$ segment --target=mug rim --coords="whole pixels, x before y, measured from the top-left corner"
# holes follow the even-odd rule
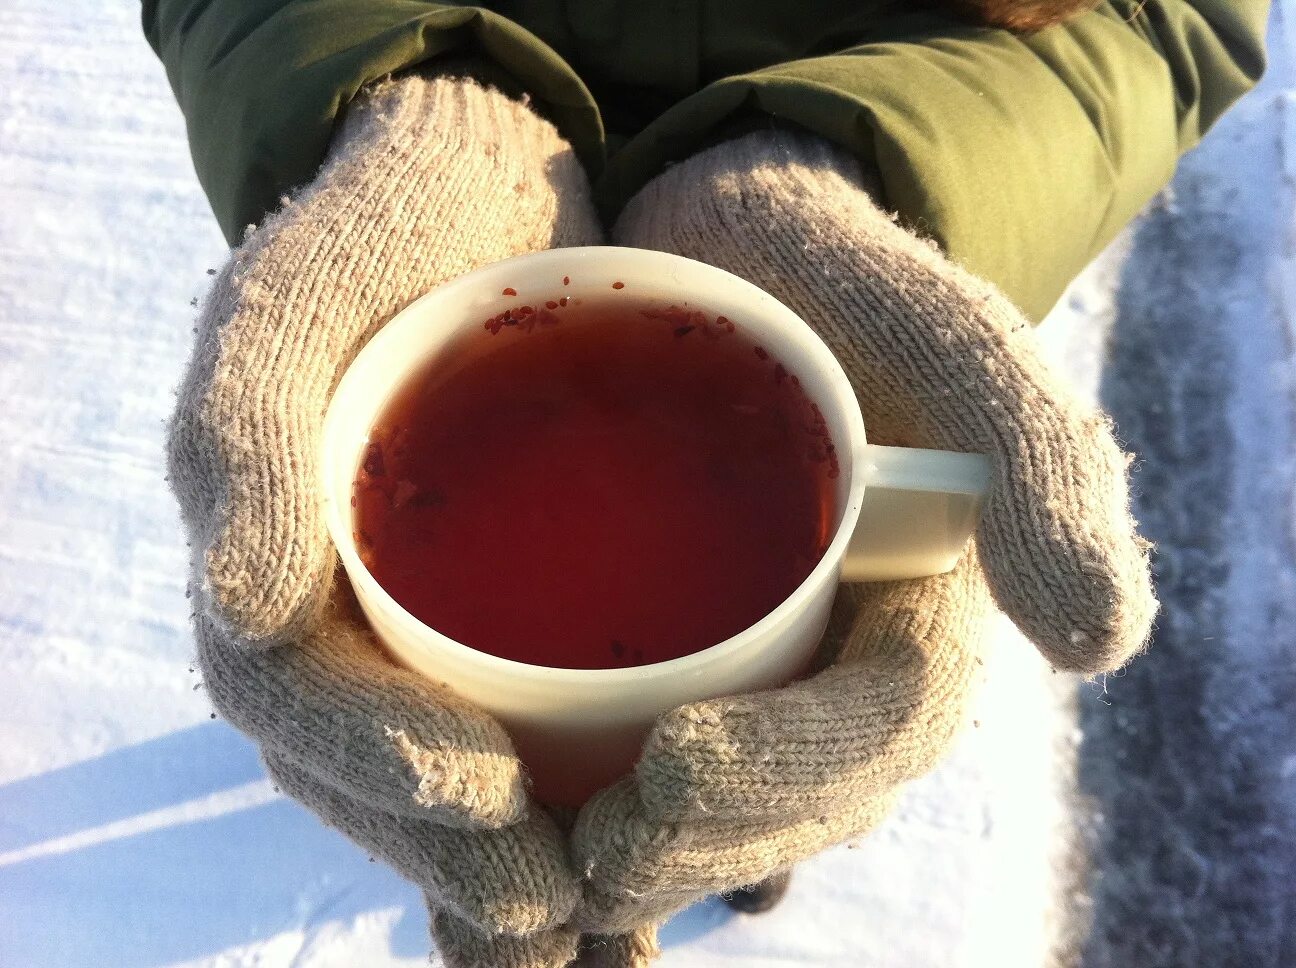
[[[835,355],[809,325],[784,304],[759,287],[723,269],[670,253],[619,246],[582,246],[524,254],[481,267],[434,287],[402,308],[356,353],[336,386],[322,422],[316,463],[317,483],[327,530],[351,583],[364,585],[365,594],[381,603],[386,613],[425,651],[441,650],[490,671],[529,678],[550,687],[565,681],[581,687],[622,686],[638,681],[689,675],[714,662],[726,660],[751,643],[767,640],[766,634],[801,611],[829,572],[838,571],[858,519],[865,484],[857,459],[866,442],[863,418],[854,390]],[[366,363],[380,357],[387,345],[401,339],[405,330],[417,327],[430,305],[454,301],[464,290],[501,292],[493,279],[524,267],[530,273],[552,264],[567,277],[579,263],[602,262],[604,267],[615,260],[618,274],[627,274],[627,267],[655,275],[681,269],[752,296],[762,309],[757,325],[795,338],[822,373],[832,400],[815,400],[836,407],[851,439],[838,443],[842,472],[851,474],[839,523],[822,557],[803,581],[766,615],[729,638],[687,655],[638,666],[606,669],[575,669],[522,662],[483,652],[438,631],[411,614],[379,583],[358,556],[350,518],[350,494],[334,495],[330,484],[340,458],[358,468],[363,448],[343,451],[337,438],[341,412]],[[706,293],[701,286],[681,284],[681,299],[706,304]],[[370,428],[386,403],[386,398],[369,415]],[[458,331],[470,325],[459,318],[452,324]],[[390,382],[397,385],[409,375],[407,370]],[[751,316],[742,324],[752,326]]]

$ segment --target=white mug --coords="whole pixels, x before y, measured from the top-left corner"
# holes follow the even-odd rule
[[[867,445],[863,418],[849,380],[830,350],[802,319],[767,293],[728,272],[676,255],[619,247],[584,247],[524,255],[471,272],[431,291],[402,310],[358,354],[337,387],[325,418],[319,466],[327,524],[359,602],[378,636],[398,661],[453,690],[496,717],[508,731],[532,776],[536,796],[545,803],[574,806],[630,769],[656,716],[685,703],[787,684],[807,669],[827,621],[838,582],[898,579],[940,574],[952,568],[973,532],[989,479],[989,460],[981,455]],[[639,667],[590,670],[555,668],[503,659],[452,640],[414,618],[382,588],[361,561],[354,540],[350,495],[372,428],[396,390],[428,360],[489,318],[511,307],[558,298],[607,299],[615,281],[641,301],[698,309],[733,320],[781,361],[821,410],[843,461],[836,483],[836,529],[825,555],[802,584],[768,615],[737,635],[694,654]]]

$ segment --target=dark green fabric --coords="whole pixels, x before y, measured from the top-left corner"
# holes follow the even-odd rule
[[[414,0],[153,0],[144,5],[145,32],[165,63],[185,115],[198,174],[230,242],[275,206],[282,192],[309,179],[323,157],[335,117],[364,83],[453,51],[487,57],[509,72],[571,139],[594,179],[601,206],[609,218],[654,173],[730,131],[772,117],[816,132],[853,150],[881,185],[885,202],[969,268],[1000,285],[1031,317],[1042,317],[1074,275],[1169,178],[1176,161],[1263,70],[1263,39],[1269,0],[1110,0],[1066,25],[1026,37],[980,27],[911,0],[656,0],[498,0],[479,7]]]
[[[582,150],[584,164],[596,175],[602,165],[603,130],[596,105],[582,81],[557,54],[510,20],[482,9],[408,0],[153,0],[143,5],[145,35],[163,62],[185,117],[196,170],[228,242],[236,244],[247,225],[258,223],[286,191],[311,179],[324,156],[336,117],[361,87],[375,79],[449,52],[473,52],[505,66],[521,85],[544,103],[549,115]]]

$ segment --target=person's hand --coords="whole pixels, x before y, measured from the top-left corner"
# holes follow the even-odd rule
[[[323,414],[340,374],[368,337],[408,302],[446,279],[516,254],[601,240],[585,178],[569,146],[526,106],[468,80],[408,77],[376,87],[354,103],[316,180],[235,249],[202,308],[194,351],[169,434],[170,477],[191,539],[198,656],[214,708],[260,745],[266,766],[280,788],[424,889],[444,958],[452,967],[557,968],[573,958],[578,936],[567,924],[579,894],[564,842],[552,821],[529,801],[521,766],[502,727],[449,691],[390,662],[358,613],[323,523],[315,467]]]
[[[767,133],[720,145],[666,171],[636,197],[616,226],[618,243],[679,253],[727,269],[774,294],[820,332],[852,379],[872,442],[986,453],[993,459],[993,481],[974,544],[953,573],[921,580],[842,588],[824,646],[828,669],[784,689],[690,704],[659,718],[633,776],[598,794],[584,807],[573,832],[573,855],[586,884],[576,923],[588,931],[627,932],[658,921],[701,896],[754,883],[824,848],[868,831],[885,815],[898,786],[930,769],[960,728],[993,599],[1056,668],[1092,673],[1119,667],[1144,645],[1156,610],[1147,556],[1128,509],[1126,460],[1105,418],[1081,402],[1041,363],[1027,322],[997,289],[960,268],[882,213],[864,189],[854,160],[816,138]]]

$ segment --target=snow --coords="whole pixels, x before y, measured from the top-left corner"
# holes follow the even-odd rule
[[[161,459],[162,428],[187,351],[193,308],[226,251],[191,172],[181,119],[129,2],[19,0],[0,15],[0,374],[0,724],[0,965],[22,968],[425,965],[427,919],[415,890],[269,787],[251,744],[211,714],[191,661],[183,546]],[[1207,598],[1207,614],[1222,643],[1194,667],[1219,728],[1203,733],[1221,757],[1243,755],[1266,781],[1252,799],[1277,832],[1296,803],[1296,745],[1279,705],[1292,663],[1293,554],[1292,344],[1296,336],[1291,203],[1296,176],[1296,75],[1276,16],[1271,75],[1188,161],[1176,184],[1175,238],[1194,258],[1157,262],[1152,244],[1167,238],[1135,226],[1084,274],[1041,330],[1050,352],[1084,391],[1120,405],[1119,418],[1166,467],[1220,468],[1212,554],[1228,565]],[[1124,681],[1082,686],[1054,674],[1005,623],[987,664],[972,727],[935,774],[910,786],[893,818],[871,836],[801,866],[786,904],[763,918],[747,919],[710,900],[674,919],[663,932],[665,968],[810,965],[903,968],[990,964],[1010,968],[1070,963],[1083,946],[1093,964],[1130,965],[1109,937],[1140,918],[1114,845],[1137,857],[1139,844],[1114,840],[1110,820],[1127,807],[1114,792],[1129,780],[1114,714]],[[1104,366],[1107,334],[1151,359],[1183,363],[1164,383],[1168,404],[1209,389],[1213,408],[1170,450],[1137,416],[1149,407],[1148,372]],[[1198,322],[1190,345],[1137,289],[1145,267]],[[1160,464],[1142,476],[1143,509],[1156,513]],[[1189,381],[1191,347],[1209,350],[1215,362]],[[1195,530],[1162,535],[1169,557]],[[1195,640],[1168,641],[1165,654],[1187,656]],[[1089,867],[1111,874],[1092,893],[1085,887]],[[1233,253],[1227,266],[1209,259],[1204,242]],[[1216,451],[1202,427],[1217,427],[1230,446]],[[1084,939],[1089,911],[1104,929]],[[1275,843],[1232,838],[1244,851]],[[1281,867],[1239,867],[1268,877]],[[1296,0],[1281,0],[1289,23]]]
[[[1270,71],[1265,81],[1181,166],[1172,189],[1133,228],[1119,287],[1101,396],[1143,462],[1135,506],[1148,537],[1160,546],[1155,570],[1163,609],[1150,654],[1108,685],[1107,708],[1083,707],[1078,785],[1092,800],[1093,909],[1096,928],[1085,946],[1089,968],[1123,968],[1128,965],[1213,965],[1284,966],[1296,963],[1296,934],[1289,911],[1296,874],[1296,785],[1283,766],[1296,751],[1296,551],[1293,539],[1294,350],[1291,325],[1293,154],[1291,13],[1285,5],[1272,22]]]

